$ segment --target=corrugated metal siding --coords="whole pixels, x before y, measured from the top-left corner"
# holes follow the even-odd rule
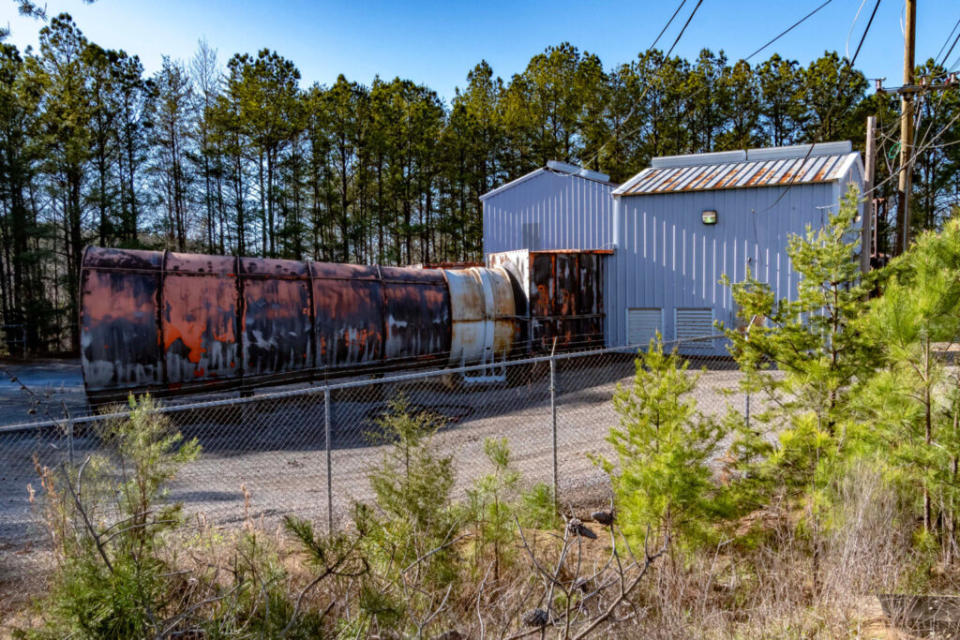
[[[675,325],[676,339],[680,341],[679,352],[691,354],[712,352],[715,347],[713,341],[698,341],[690,342],[691,339],[715,334],[713,311],[712,307],[702,307],[700,308],[676,308],[675,313]]]
[[[787,184],[800,185],[832,182],[841,179],[858,156],[857,152],[806,157],[778,158],[759,161],[748,159],[742,162],[728,162],[690,166],[650,167],[641,172],[619,191],[623,196],[663,193],[778,186]]]
[[[676,337],[675,312],[676,308],[712,308],[716,319],[730,326],[735,325],[735,311],[729,289],[718,282],[725,273],[734,282],[742,281],[748,266],[757,278],[770,284],[778,298],[796,296],[796,277],[785,251],[789,234],[803,234],[807,224],[815,228],[826,223],[828,211],[834,211],[848,180],[860,181],[859,171],[854,171],[844,180],[825,184],[797,185],[788,190],[764,188],[672,193],[618,198],[620,228],[617,250],[609,259],[606,295],[609,346],[629,345],[626,309],[655,307],[664,309],[664,340]],[[705,208],[718,211],[718,224],[711,226],[703,225],[699,216]],[[712,353],[727,354],[723,341],[717,340]]]
[[[658,308],[628,308],[627,313],[627,344],[646,348],[649,344],[650,340],[655,338],[657,332],[663,334],[662,309]]]
[[[599,249],[610,248],[612,241],[613,186],[576,176],[564,175],[541,169],[529,179],[484,199],[483,204],[484,254],[521,249],[540,250],[567,249]],[[536,228],[536,246],[529,246],[524,240],[530,240]]]

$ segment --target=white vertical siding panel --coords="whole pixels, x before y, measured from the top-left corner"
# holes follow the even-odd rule
[[[614,186],[578,177],[562,176],[549,171],[543,171],[511,188],[485,199],[482,204],[484,252],[489,253],[525,248],[536,249],[607,249],[612,238],[612,195]],[[539,224],[539,247],[524,247],[522,230],[524,224]]]
[[[725,273],[733,283],[742,281],[748,263],[758,279],[768,282],[777,297],[795,299],[797,277],[785,252],[787,239],[791,234],[802,233],[805,225],[820,226],[820,213],[815,207],[830,203],[834,195],[827,185],[793,186],[775,205],[780,189],[744,189],[710,192],[662,194],[621,198],[620,234],[621,244],[608,262],[611,281],[606,304],[611,345],[626,345],[626,311],[628,307],[641,308],[659,307],[664,310],[664,334],[668,339],[676,335],[675,308],[713,308],[715,318],[730,326],[735,318],[730,289],[718,284]],[[718,225],[709,227],[701,225],[700,210],[717,208],[719,216]],[[726,354],[724,341],[719,341],[714,353]]]

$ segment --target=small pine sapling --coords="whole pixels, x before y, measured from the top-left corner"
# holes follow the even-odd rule
[[[859,267],[858,191],[852,185],[841,201],[837,213],[828,215],[826,224],[816,230],[808,225],[804,234],[789,237],[787,251],[792,269],[799,274],[795,297],[777,300],[768,284],[757,279],[749,270],[745,281],[733,284],[726,276],[722,282],[730,287],[741,325],[749,329],[725,328],[731,352],[744,375],[743,386],[747,392],[760,390],[766,408],[753,414],[749,423],[742,420],[733,452],[745,481],[742,492],[759,500],[773,501],[783,498],[808,510],[814,547],[813,568],[815,588],[819,579],[819,532],[823,523],[819,511],[828,506],[847,459],[857,454],[852,410],[859,383],[868,378],[879,364],[878,349],[861,327],[874,277],[864,277]]]
[[[164,537],[182,524],[181,504],[165,502],[167,485],[183,465],[196,458],[201,448],[195,439],[185,442],[164,415],[158,413],[149,395],[136,402],[131,396],[129,417],[105,421],[99,431],[106,453],[87,457],[81,464],[57,469],[41,468],[45,521],[54,542],[58,563],[48,596],[40,602],[41,626],[21,634],[29,638],[89,637],[98,638],[159,637],[165,633],[167,616],[179,613],[172,608],[173,594],[184,588],[182,575],[171,571]]]
[[[724,490],[713,482],[709,462],[716,453],[724,433],[720,424],[699,412],[693,394],[700,376],[688,373],[688,365],[675,353],[665,354],[659,334],[650,344],[648,351],[636,358],[634,379],[629,387],[619,386],[614,396],[614,407],[619,416],[619,426],[612,428],[607,438],[617,454],[617,464],[601,457],[595,459],[612,479],[618,520],[623,532],[636,543],[646,540],[648,531],[653,539],[691,547],[713,540],[716,524],[728,511]]]
[[[373,504],[355,504],[354,509],[355,526],[362,537],[359,549],[369,561],[371,571],[365,583],[360,605],[377,624],[389,626],[399,624],[403,614],[419,629],[417,621],[426,618],[458,577],[458,556],[454,545],[460,526],[457,510],[451,507],[450,495],[454,481],[453,457],[439,454],[432,438],[443,423],[438,417],[427,412],[415,410],[405,396],[401,395],[389,402],[388,410],[378,421],[386,445],[380,463],[374,466],[368,476],[375,498]]]
[[[509,543],[514,539],[513,521],[517,508],[517,498],[520,475],[511,465],[509,445],[506,438],[487,438],[484,442],[484,454],[493,466],[493,472],[479,478],[472,489],[468,490],[468,504],[475,523],[477,556],[481,557],[486,547],[491,547],[493,554],[493,576],[496,581],[500,579],[502,562],[511,556]]]

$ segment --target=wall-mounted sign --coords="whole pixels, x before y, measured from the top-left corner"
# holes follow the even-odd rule
[[[713,225],[717,223],[718,217],[716,210],[703,210],[701,216],[702,223],[706,225]]]

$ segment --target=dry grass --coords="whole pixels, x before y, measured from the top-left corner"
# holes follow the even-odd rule
[[[911,589],[918,560],[911,551],[910,534],[895,498],[877,473],[863,467],[850,475],[841,487],[842,508],[831,528],[817,536],[798,533],[802,514],[766,509],[740,521],[733,538],[710,549],[660,558],[626,601],[616,607],[611,619],[591,633],[590,638],[642,638],[654,640],[732,638],[903,638],[887,626],[874,594]],[[560,563],[565,537],[556,531],[524,530],[523,538],[517,537],[499,580],[492,578],[490,555],[478,557],[469,535],[456,543],[463,565],[456,587],[445,594],[437,592],[416,614],[429,638],[454,629],[465,638],[505,638],[532,630],[521,622],[525,613],[546,603],[550,585],[534,563],[555,571],[556,579],[578,598],[606,580],[617,578],[617,569],[609,561],[613,546],[608,530],[592,522],[597,541],[567,536],[567,554]],[[241,535],[254,534],[285,570],[281,591],[293,601],[316,575],[302,550],[280,527],[249,519],[239,528],[225,531],[198,520],[167,541],[172,565],[188,574],[205,575],[211,584],[228,589]],[[35,621],[35,612],[26,606],[32,596],[41,595],[46,585],[43,575],[52,568],[50,553],[34,548],[5,553],[0,586],[5,617],[0,635]],[[329,626],[356,617],[360,578],[326,580],[304,594],[301,612],[329,610]],[[567,638],[615,601],[615,588],[595,598],[576,602],[567,611],[578,611]],[[546,637],[564,637],[564,621],[559,618],[546,628]],[[955,576],[944,569],[936,576],[940,588],[953,588]],[[372,624],[366,637],[391,637],[386,628]],[[595,497],[575,511],[581,517],[603,499]],[[813,578],[813,548],[818,548],[819,580]],[[575,584],[584,579],[591,582],[578,591]],[[399,627],[409,633],[412,627],[409,621]],[[559,598],[558,615],[566,604]]]

